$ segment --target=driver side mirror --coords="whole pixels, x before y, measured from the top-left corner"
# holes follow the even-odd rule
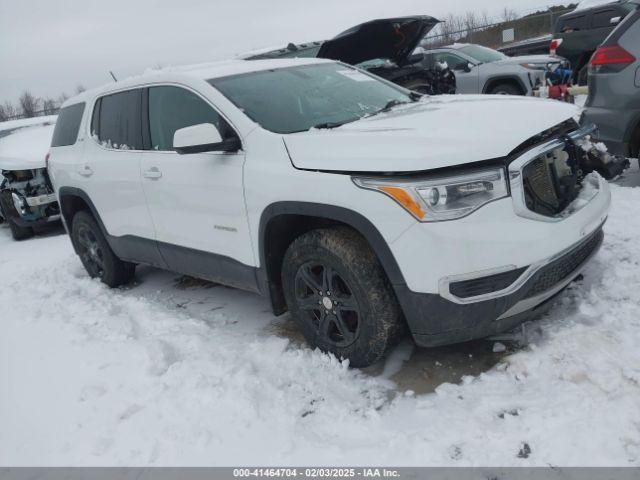
[[[454,70],[458,71],[462,71],[467,73],[471,72],[472,67],[474,66],[472,63],[468,62],[461,62],[461,63],[455,66]]]
[[[174,150],[180,154],[187,154],[219,151],[224,152],[231,152],[238,151],[241,147],[240,141],[236,136],[228,139],[223,139],[215,125],[208,123],[203,123],[176,130],[174,134],[173,143]]]

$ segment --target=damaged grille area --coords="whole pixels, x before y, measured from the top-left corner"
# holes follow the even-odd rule
[[[581,187],[582,173],[579,167],[579,154],[574,144],[567,141],[564,146],[553,150],[536,158],[525,166],[522,171],[525,200],[526,205],[529,210],[545,216],[554,216],[560,213],[577,197]]]
[[[595,232],[585,241],[559,258],[546,265],[533,275],[529,282],[530,286],[525,298],[530,298],[542,293],[552,288],[560,282],[568,278],[574,272],[598,249],[602,242],[604,236],[602,227]]]
[[[451,283],[449,287],[450,293],[460,298],[468,298],[499,291],[505,289],[518,279],[523,272],[528,268],[524,267],[522,268],[474,279],[455,282]]]

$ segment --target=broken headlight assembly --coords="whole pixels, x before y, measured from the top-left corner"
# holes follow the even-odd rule
[[[491,168],[456,174],[411,179],[401,178],[353,177],[354,183],[362,188],[378,191],[390,197],[421,222],[433,222],[451,220],[466,216],[488,203],[509,195],[504,168],[498,167]]]

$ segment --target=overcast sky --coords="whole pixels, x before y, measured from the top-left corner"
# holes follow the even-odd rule
[[[110,82],[109,70],[122,77],[142,72],[146,67],[186,64],[227,58],[251,49],[328,38],[353,25],[378,17],[423,14],[439,17],[471,10],[486,11],[490,17],[498,15],[505,6],[520,12],[526,12],[549,5],[567,3],[560,0],[157,0],[0,0],[0,101],[8,99],[14,102],[23,90],[28,89],[37,96],[58,96],[61,92],[72,93],[79,84],[89,88]]]

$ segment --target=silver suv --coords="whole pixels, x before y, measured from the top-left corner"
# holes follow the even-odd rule
[[[582,119],[583,125],[595,123],[599,129],[598,138],[606,143],[611,152],[638,158],[640,151],[640,1],[634,0],[636,10],[630,15],[614,30],[593,55],[589,64],[589,96],[585,105],[586,109]]]
[[[494,94],[531,95],[534,87],[539,83],[544,83],[544,74],[548,64],[561,63],[561,58],[544,55],[533,55],[517,57],[509,57],[500,52],[480,45],[458,43],[451,45],[425,50],[424,66],[428,68],[433,68],[437,62],[445,62],[455,73],[457,86],[456,93],[469,94]]]

